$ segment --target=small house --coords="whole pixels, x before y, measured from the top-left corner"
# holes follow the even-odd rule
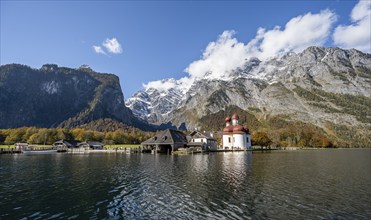
[[[15,148],[18,150],[25,149],[29,146],[28,143],[15,143]]]
[[[180,131],[169,129],[166,130],[162,132],[147,140],[141,143],[141,146],[143,150],[155,150],[156,152],[163,153],[170,153],[179,149],[179,148],[183,148],[187,146],[187,136],[183,133]]]
[[[81,148],[89,149],[100,150],[102,150],[104,148],[104,144],[100,143],[102,142],[92,141],[88,141],[86,142],[82,142],[77,145]]]
[[[57,141],[52,145],[59,148],[77,148],[81,147],[78,145],[82,142],[75,140],[60,140],[58,141]]]
[[[216,151],[217,149],[217,140],[213,137],[213,133],[209,132],[204,132],[202,133],[198,131],[193,131],[190,135],[190,139],[188,145],[190,147],[194,147],[198,146],[201,147],[202,150],[212,151]]]

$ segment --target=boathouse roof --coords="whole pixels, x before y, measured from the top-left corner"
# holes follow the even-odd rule
[[[180,131],[169,129],[168,129],[164,131],[145,141],[141,143],[144,144],[172,144],[176,143],[187,144],[187,138],[185,134]]]

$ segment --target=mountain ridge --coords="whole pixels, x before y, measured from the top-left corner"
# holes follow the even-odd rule
[[[213,78],[213,73],[206,73],[204,78],[194,80],[187,91],[178,91],[183,94],[181,100],[166,107],[172,111],[163,114],[153,111],[151,97],[145,90],[154,89],[149,87],[137,93],[148,97],[146,103],[138,102],[131,103],[130,107],[136,116],[141,108],[147,104],[148,111],[142,119],[155,124],[171,122],[175,126],[185,125],[190,130],[207,126],[202,123],[212,123],[212,121],[200,121],[205,116],[215,114],[231,106],[235,106],[258,117],[264,123],[271,118],[276,116],[287,121],[296,121],[314,125],[328,134],[335,133],[333,126],[346,126],[347,130],[358,129],[369,133],[371,120],[371,97],[371,55],[363,53],[354,49],[348,50],[337,48],[310,47],[300,53],[289,53],[281,57],[277,57],[264,61],[253,58],[246,60],[245,65],[227,73],[219,74],[224,78]],[[170,94],[165,91],[161,91],[164,100]],[[135,95],[126,101],[135,100]],[[223,122],[221,121],[218,128],[221,129]],[[260,111],[249,111],[254,108]]]
[[[220,130],[223,126],[223,120],[214,121],[227,111],[235,110],[246,116],[246,125],[253,121],[257,121],[253,130],[266,132],[273,137],[281,136],[272,128],[286,132],[275,125],[277,120],[280,124],[298,128],[305,127],[312,132],[321,131],[333,141],[340,141],[345,146],[357,144],[357,137],[364,143],[371,144],[361,138],[371,136],[371,55],[353,49],[347,50],[336,48],[310,47],[300,53],[289,53],[283,56],[262,61],[255,58],[246,59],[244,65],[229,72],[215,74],[208,72],[197,78],[186,77],[176,80],[171,78],[148,83],[143,90],[139,91],[125,102],[118,77],[113,74],[99,73],[84,65],[77,69],[62,67],[52,64],[45,64],[39,70],[20,64],[9,64],[0,66],[0,128],[11,128],[25,126],[74,128],[81,127],[97,130],[110,130],[109,126],[117,128],[136,127],[145,130],[159,130],[167,128]]]
[[[123,95],[118,77],[113,74],[95,72],[88,66],[84,65],[76,69],[64,67],[59,67],[54,64],[45,64],[39,69],[34,69],[28,66],[19,64],[9,64],[0,66],[0,128],[10,128],[26,126],[51,127],[58,127],[71,128],[80,126],[102,118],[110,118],[126,125],[139,127],[146,129],[147,125],[134,117],[130,109],[126,108]]]
[[[252,91],[244,85],[248,84],[251,87],[255,87],[259,90],[264,89],[270,85],[281,82],[291,89],[297,86],[307,89],[318,88],[330,93],[343,93],[354,95],[371,96],[371,86],[369,81],[371,64],[371,55],[363,53],[353,49],[349,50],[345,50],[338,48],[309,47],[301,53],[296,54],[292,52],[278,58],[274,58],[267,61],[260,61],[256,58],[252,58],[246,62],[243,68],[239,68],[234,71],[224,78],[214,79],[209,77],[210,79],[195,80],[186,92],[176,88],[169,88],[176,91],[176,95],[184,98],[181,100],[177,99],[176,102],[169,102],[169,105],[165,105],[167,110],[165,115],[159,108],[152,108],[155,102],[147,91],[150,90],[157,92],[155,99],[160,93],[163,100],[172,96],[168,91],[160,91],[155,88],[148,87],[138,92],[128,99],[126,103],[135,115],[151,123],[160,123],[167,122],[171,116],[171,112],[176,110],[189,103],[199,92],[198,88],[203,86],[205,91],[213,91],[209,94],[211,98],[216,97],[218,92],[214,88],[218,88],[219,92],[227,86],[235,93],[239,93],[242,95],[239,100],[246,100]],[[229,96],[223,96],[219,99],[214,100],[226,104]],[[257,105],[265,100],[255,100]],[[144,102],[138,97],[147,97]],[[213,86],[204,85],[205,81]],[[232,81],[235,85],[228,85]],[[164,82],[173,79],[165,79]],[[240,78],[240,82],[235,80]],[[145,112],[140,110],[145,108]],[[210,73],[204,74],[210,76]]]

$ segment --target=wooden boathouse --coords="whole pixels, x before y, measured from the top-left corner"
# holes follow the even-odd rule
[[[187,137],[185,134],[180,131],[169,129],[166,130],[145,141],[141,143],[141,147],[144,153],[146,150],[147,152],[151,151],[152,152],[154,151],[160,153],[170,153],[179,149],[179,148],[183,148],[187,146],[188,140],[187,142]]]

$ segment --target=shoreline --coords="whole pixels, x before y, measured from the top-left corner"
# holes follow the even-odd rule
[[[170,154],[178,155],[199,154],[211,153],[234,152],[258,152],[279,151],[281,152],[284,151],[292,152],[295,151],[322,150],[327,150],[350,149],[371,149],[371,147],[357,148],[308,148],[310,147],[304,148],[297,147],[277,148],[258,148],[256,147],[251,149],[237,149],[209,151],[176,151]],[[140,148],[127,148],[125,149],[103,149],[97,150],[91,149],[87,150],[83,149],[69,149],[63,152],[58,152],[58,154],[78,154],[101,153],[114,153],[137,154],[163,154],[165,153],[151,152],[142,152]],[[17,150],[13,148],[5,149],[0,149],[0,154],[23,154],[22,150]]]

